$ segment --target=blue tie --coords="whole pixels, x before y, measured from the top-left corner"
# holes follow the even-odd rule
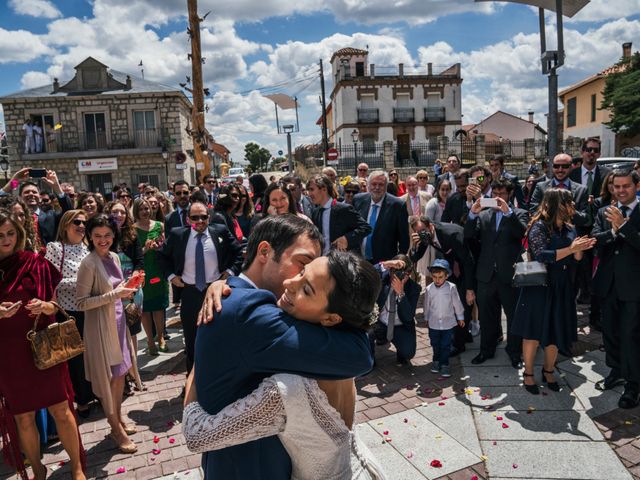
[[[378,209],[378,205],[374,204],[372,208],[371,214],[369,222],[372,229],[372,233],[367,236],[365,247],[365,257],[369,260],[373,258],[372,245],[372,239],[373,231],[375,227],[377,219]]]
[[[195,286],[199,291],[203,291],[206,287],[205,261],[204,256],[204,249],[202,239],[204,234],[200,233],[196,235],[197,243],[195,253],[196,270],[195,273]]]
[[[496,219],[495,217],[496,223],[496,231],[498,231],[499,227],[501,221],[503,216],[503,212],[502,211],[498,211],[497,213],[496,211]]]

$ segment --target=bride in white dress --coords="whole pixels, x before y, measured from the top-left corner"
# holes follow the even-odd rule
[[[198,453],[220,449],[274,435],[278,435],[292,462],[292,480],[382,480],[386,478],[382,470],[369,451],[359,440],[352,429],[356,396],[353,379],[334,381],[319,381],[290,374],[277,374],[265,379],[256,390],[213,415],[207,413],[198,403],[192,371],[188,380],[183,419],[183,432],[189,450]],[[327,257],[321,257],[308,264],[300,274],[284,283],[285,290],[277,305],[296,319],[322,324],[325,328],[341,324],[347,328],[366,328],[376,320],[372,313],[380,287],[379,275],[369,263],[354,254],[331,251]]]

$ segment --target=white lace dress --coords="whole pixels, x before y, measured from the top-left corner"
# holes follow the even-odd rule
[[[277,434],[292,460],[292,480],[345,480],[349,479],[366,480],[383,480],[385,476],[369,451],[347,427],[339,414],[329,403],[325,394],[314,380],[291,374],[277,374],[264,380],[254,392],[226,407],[215,415],[207,414],[197,402],[190,403],[185,409],[183,415],[183,432],[189,450],[199,453],[233,446]]]

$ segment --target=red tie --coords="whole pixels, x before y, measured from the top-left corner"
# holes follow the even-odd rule
[[[562,182],[560,182],[559,184],[558,182],[557,188],[562,189],[566,189],[566,185]]]

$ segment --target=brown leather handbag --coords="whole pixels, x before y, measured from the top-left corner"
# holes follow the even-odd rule
[[[36,330],[40,315],[37,315],[33,327],[27,334],[27,340],[30,342],[36,368],[40,370],[44,370],[64,362],[83,353],[85,349],[82,339],[76,325],[75,319],[71,316],[55,302],[51,302],[57,307],[58,311],[64,315],[66,319],[64,322],[56,322],[39,331]]]

